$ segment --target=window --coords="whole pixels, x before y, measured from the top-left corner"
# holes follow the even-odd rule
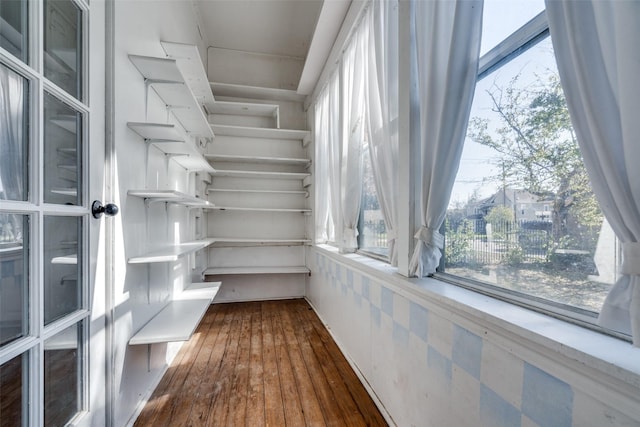
[[[387,258],[388,256],[388,250],[386,228],[381,208],[377,196],[368,144],[367,142],[364,147],[363,156],[362,198],[359,222],[359,227],[358,246],[360,250],[366,252]]]
[[[570,119],[560,82],[544,13],[540,13],[510,35],[499,33],[505,40],[494,39],[492,20],[514,22],[506,17],[510,6],[502,2],[486,1],[483,34],[497,46],[489,51],[483,43],[484,56],[480,60],[480,70],[464,149],[445,224],[445,256],[444,271],[472,287],[536,305],[592,317],[598,312],[615,279],[616,240],[606,222],[592,192]],[[532,18],[543,7],[542,2],[512,2],[520,17],[529,10]]]

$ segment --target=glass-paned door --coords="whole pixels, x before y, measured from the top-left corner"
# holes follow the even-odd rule
[[[0,426],[63,426],[69,423],[83,424],[90,412],[89,360],[92,311],[90,300],[94,280],[96,259],[96,221],[91,216],[89,195],[96,185],[89,180],[91,167],[102,185],[102,165],[95,165],[89,156],[89,126],[91,122],[89,96],[89,5],[87,0],[61,0],[25,1],[1,0],[0,5]],[[92,141],[91,149],[104,152],[103,140]]]

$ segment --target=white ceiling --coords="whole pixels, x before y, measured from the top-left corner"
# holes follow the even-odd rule
[[[350,4],[352,0],[193,0],[209,46],[214,47],[297,58],[306,62],[299,88],[300,93],[308,94],[315,84],[337,36]]]
[[[197,4],[210,46],[252,52],[288,56],[304,59],[310,46],[313,34],[322,5],[324,0],[197,0]]]

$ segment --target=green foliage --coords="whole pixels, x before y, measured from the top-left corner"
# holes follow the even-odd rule
[[[470,120],[468,135],[475,142],[493,149],[498,155],[497,162],[502,165],[503,173],[492,178],[497,182],[526,190],[534,194],[555,194],[554,212],[554,233],[558,238],[574,232],[567,225],[567,218],[571,218],[577,228],[592,228],[600,225],[603,217],[592,191],[573,128],[558,76],[552,73],[545,77],[538,76],[536,81],[526,85],[520,82],[520,75],[515,76],[504,88],[495,84],[486,92],[492,104],[491,110],[494,114],[492,119],[475,117]]]
[[[454,220],[447,218],[445,222],[446,238],[445,243],[446,267],[466,265],[471,249],[471,242],[474,237],[473,224],[468,220],[460,218]]]

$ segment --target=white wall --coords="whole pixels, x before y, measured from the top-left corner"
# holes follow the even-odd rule
[[[179,262],[169,263],[126,265],[127,258],[141,254],[149,250],[178,241],[194,239],[192,227],[187,227],[193,220],[195,213],[183,207],[158,203],[146,208],[142,199],[127,196],[128,189],[172,189],[193,193],[197,182],[172,160],[165,164],[164,155],[151,146],[146,168],[145,142],[127,127],[127,122],[167,122],[167,116],[164,106],[152,90],[149,91],[148,114],[145,114],[145,90],[142,76],[128,59],[129,54],[166,57],[159,41],[179,42],[198,45],[202,58],[207,52],[197,30],[191,2],[165,1],[129,1],[115,3],[116,34],[115,47],[115,124],[117,203],[121,210],[116,240],[116,253],[115,384],[115,425],[121,426],[126,424],[152,389],[179,348],[180,343],[152,345],[148,356],[147,346],[128,346],[128,341],[166,302],[174,293],[190,282],[191,274],[190,257],[183,257]]]
[[[407,279],[393,273],[388,265],[357,255],[339,255],[337,251],[315,247],[311,251],[309,261],[312,274],[306,296],[363,379],[398,426],[506,426],[600,426],[640,426],[640,350],[623,341],[594,332],[432,279]]]

